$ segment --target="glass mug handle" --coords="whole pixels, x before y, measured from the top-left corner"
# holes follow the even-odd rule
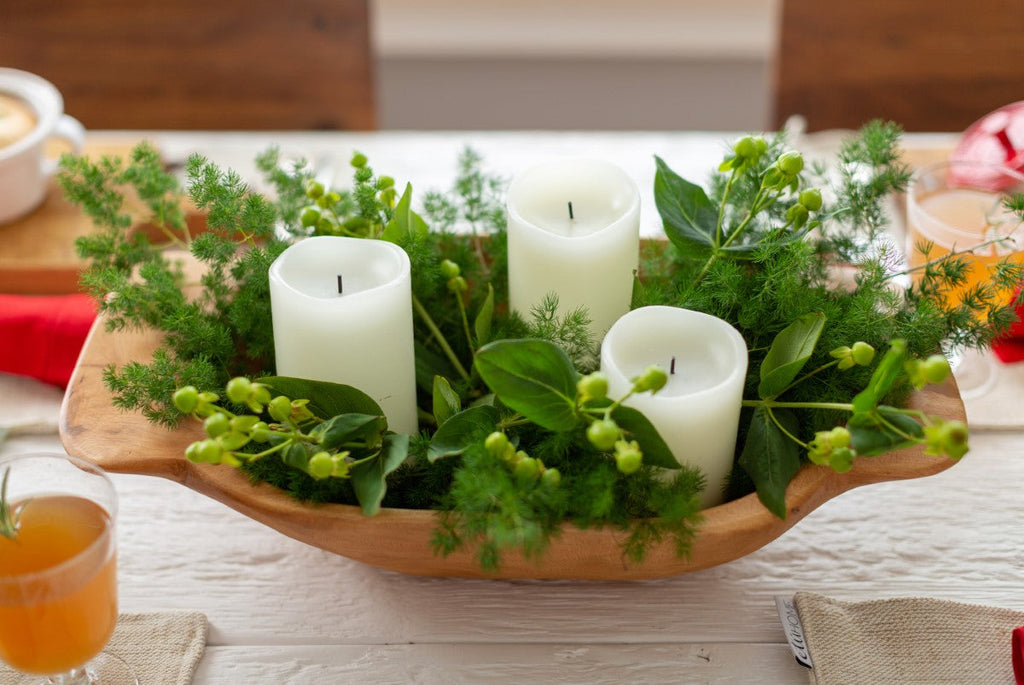
[[[62,114],[57,123],[50,137],[62,139],[71,145],[71,152],[75,154],[81,152],[85,137],[85,128],[78,120],[68,114]],[[59,159],[45,157],[42,162],[42,173],[45,178],[52,176],[57,170]]]

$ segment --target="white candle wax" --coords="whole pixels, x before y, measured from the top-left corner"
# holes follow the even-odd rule
[[[600,160],[564,159],[538,165],[517,176],[510,185],[507,197],[508,223],[509,297],[511,308],[529,321],[532,309],[549,293],[558,294],[560,314],[564,314],[582,306],[587,309],[592,321],[590,331],[598,341],[617,319],[630,309],[634,275],[638,265],[640,203],[638,190],[633,180],[615,165]]]
[[[709,507],[721,502],[723,487],[732,468],[748,357],[745,341],[738,331],[725,321],[703,313],[674,307],[650,306],[631,311],[616,322],[604,339],[601,350],[601,370],[608,377],[609,396],[616,400],[632,388],[632,380],[651,365],[661,366],[668,374],[668,382],[657,394],[641,393],[629,398],[625,404],[639,410],[650,420],[679,462],[700,468],[707,479],[707,487],[702,494],[702,506]]]
[[[381,240],[323,236],[304,239],[286,249],[270,267],[269,276],[277,374],[344,384],[358,388],[378,402],[388,420],[389,428],[400,433],[416,433],[417,421],[410,266],[408,255],[398,246]],[[339,295],[339,275],[343,291]]]

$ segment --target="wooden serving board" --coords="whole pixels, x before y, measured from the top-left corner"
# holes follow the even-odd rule
[[[75,239],[92,231],[92,222],[80,209],[64,199],[62,192],[52,178],[45,200],[35,211],[12,223],[0,225],[0,293],[19,294],[64,294],[77,292],[79,288],[79,275],[82,264],[76,254],[74,244]],[[127,156],[134,143],[114,142],[95,136],[87,139],[83,153],[91,157],[99,157],[105,155]]]
[[[115,410],[101,377],[104,366],[148,359],[161,338],[157,332],[111,333],[104,331],[102,317],[93,326],[61,406],[59,435],[68,453],[91,461],[108,471],[158,476],[177,481],[297,540],[372,565],[409,574],[463,577],[633,580],[673,576],[735,560],[771,542],[827,500],[859,485],[926,476],[951,467],[953,460],[924,455],[921,448],[856,460],[853,469],[844,475],[812,464],[802,468],[787,492],[788,517],[783,521],[771,515],[753,494],[707,510],[689,558],[678,558],[671,542],[651,548],[643,565],[630,564],[620,553],[621,533],[611,530],[582,530],[567,524],[539,563],[516,554],[506,554],[499,573],[482,572],[470,549],[443,558],[433,553],[429,542],[437,521],[432,511],[385,509],[375,517],[365,517],[357,506],[304,504],[268,484],[253,484],[235,468],[188,462],[182,455],[187,444],[204,436],[198,421],[171,432],[148,423],[141,415]],[[914,396],[914,407],[951,419],[965,420],[964,406],[952,379],[942,386],[930,387]]]

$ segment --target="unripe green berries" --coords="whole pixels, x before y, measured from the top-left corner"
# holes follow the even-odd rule
[[[268,405],[268,411],[271,417],[276,421],[282,423],[286,422],[290,419],[292,409],[290,399],[282,394],[273,398]]]
[[[634,389],[635,392],[641,392],[650,391],[652,394],[664,387],[668,379],[667,373],[660,367],[653,365],[647,367],[643,374],[633,379]]]
[[[821,209],[822,203],[822,198],[820,190],[811,188],[813,189],[807,189],[801,192],[798,199],[799,203],[805,207],[811,212],[815,212]]]
[[[503,432],[496,431],[489,434],[485,440],[484,445],[486,450],[493,456],[499,458],[503,458],[505,454],[506,450],[510,443],[507,437]]]
[[[315,200],[324,195],[325,189],[322,183],[312,179],[306,181],[305,192],[306,196],[311,199]]]
[[[331,476],[334,470],[334,461],[328,452],[322,451],[313,455],[309,460],[307,469],[310,475],[317,480],[325,479]]]
[[[950,366],[948,361],[943,355],[938,354],[930,356],[924,360],[921,367],[924,378],[931,384],[939,384],[944,382],[949,376],[951,372]]]
[[[750,157],[756,154],[756,145],[752,136],[746,136],[735,142],[733,149],[735,154],[739,157]]]
[[[794,151],[789,151],[780,156],[776,163],[780,170],[784,173],[790,176],[794,176],[800,173],[805,165],[801,154]]]
[[[175,391],[172,397],[172,401],[175,407],[182,413],[189,414],[195,411],[199,403],[199,391],[193,386],[185,386]]]
[[[625,475],[629,475],[638,471],[642,463],[642,453],[637,442],[620,440],[615,444],[615,457],[617,469]]]
[[[445,258],[440,265],[440,269],[442,276],[446,279],[452,279],[460,276],[461,272],[459,265],[453,261]]]
[[[253,425],[250,431],[250,436],[253,441],[261,443],[266,443],[270,441],[272,434],[268,425],[264,422],[260,421]]]
[[[926,446],[925,454],[932,455],[940,455],[944,454],[954,459],[960,459],[969,450],[968,441],[969,434],[966,425],[956,420],[951,420],[923,427]]]
[[[856,341],[852,347],[851,352],[851,357],[856,364],[862,366],[868,366],[874,359],[876,351],[870,344],[862,341]]]
[[[377,180],[376,186],[378,190],[384,190],[394,187],[395,181],[393,177],[388,176],[384,176],[380,176]]]
[[[223,453],[223,448],[216,440],[210,439],[205,439],[197,443],[196,454],[198,462],[215,464],[220,463]]]
[[[226,414],[218,412],[205,419],[204,424],[204,429],[207,435],[212,438],[216,438],[228,432],[231,426],[231,420]]]
[[[577,391],[583,401],[594,399],[602,399],[607,396],[608,388],[608,384],[607,377],[602,373],[598,371],[582,377],[577,383]]]
[[[356,152],[353,155],[350,161],[351,166],[357,169],[365,167],[368,161],[367,157],[364,154]]]
[[[598,449],[604,451],[609,451],[615,446],[621,435],[621,430],[615,421],[610,419],[601,419],[593,422],[589,425],[586,432],[588,440]]]
[[[242,377],[234,377],[227,382],[225,389],[225,393],[228,399],[237,404],[243,404],[248,401],[252,392],[252,383],[248,378]]]
[[[537,478],[540,473],[540,465],[537,459],[523,455],[515,465],[513,472],[514,477],[521,483],[525,484],[530,482]]]
[[[461,276],[457,276],[450,279],[447,284],[448,289],[452,292],[457,294],[465,292],[468,290],[468,285],[466,280]]]
[[[550,488],[557,488],[561,482],[561,475],[557,468],[549,468],[544,470],[541,477],[543,485]]]
[[[307,206],[302,211],[300,215],[300,222],[303,227],[309,228],[317,226],[321,219],[321,213],[320,209],[314,206]]]
[[[797,229],[802,228],[807,222],[809,218],[809,213],[807,208],[801,204],[797,203],[789,207],[786,212],[786,219]]]

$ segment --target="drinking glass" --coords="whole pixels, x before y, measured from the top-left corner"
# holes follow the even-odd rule
[[[13,539],[0,535],[0,660],[22,674],[22,682],[82,685],[89,683],[138,683],[134,675],[125,662],[111,653],[102,651],[113,633],[118,616],[115,524],[118,503],[113,485],[101,469],[81,460],[56,453],[0,457],[0,488],[6,481],[6,500],[16,524]]]
[[[1024,175],[1005,167],[981,162],[955,160],[926,167],[916,172],[907,191],[908,262],[911,268],[923,266],[926,262],[979,245],[985,245],[961,256],[967,261],[967,279],[965,285],[950,293],[947,298],[953,304],[959,303],[965,291],[988,278],[988,269],[1003,258],[1024,259],[1024,228],[1016,216],[1003,207],[1003,200],[1008,195],[1024,191]],[[985,393],[995,383],[995,365],[990,355],[976,350],[954,349],[947,350],[962,397],[976,397]],[[934,244],[926,257],[917,246],[926,242]],[[1003,294],[1008,302],[1013,293],[1009,291]]]

